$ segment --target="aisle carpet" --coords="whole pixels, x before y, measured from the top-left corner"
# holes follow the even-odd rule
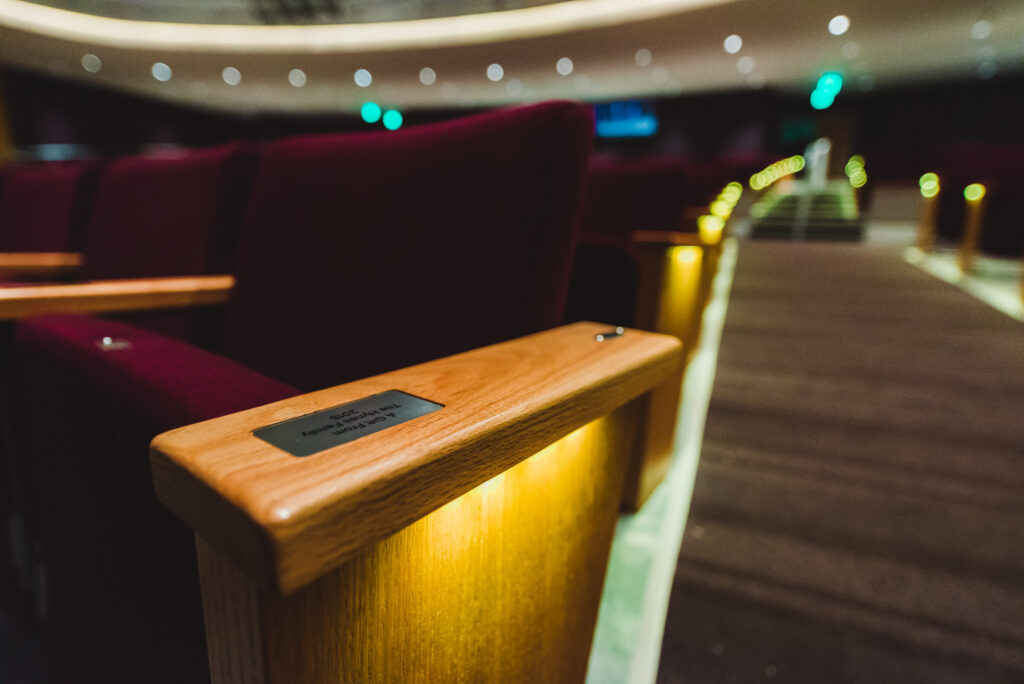
[[[724,332],[694,497],[669,607],[658,679],[661,684],[739,682],[980,684],[1024,681],[1024,326],[901,260],[896,251],[855,245],[749,242],[742,244]]]

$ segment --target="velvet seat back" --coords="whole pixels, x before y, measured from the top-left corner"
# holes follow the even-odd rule
[[[82,226],[97,165],[91,162],[45,162],[6,167],[0,174],[0,252],[54,252],[75,251],[80,248]]]
[[[595,157],[588,170],[582,221],[582,233],[587,236],[600,236],[627,243],[630,232],[637,230],[674,230],[681,226],[686,199],[687,169],[682,160],[669,158],[655,158],[626,161]]]
[[[296,137],[268,146],[262,157],[239,250],[237,284],[227,318],[226,354],[276,379],[306,389],[324,387],[553,327],[561,323],[575,234],[582,179],[589,152],[592,124],[589,112],[580,105],[559,102],[491,112],[467,118],[395,132]]]
[[[87,224],[85,246],[86,276],[91,279],[155,277],[210,274],[230,271],[237,228],[240,222],[255,160],[255,149],[245,144],[228,145],[161,156],[136,156],[117,159],[109,165],[99,181],[91,214]]]

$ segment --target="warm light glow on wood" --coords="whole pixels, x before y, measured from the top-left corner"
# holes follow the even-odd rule
[[[699,247],[683,246],[675,246],[666,251],[667,264],[664,270],[659,310],[656,329],[657,331],[677,336],[685,341],[690,338],[692,329],[697,327],[697,320],[701,313],[699,293],[701,271],[702,251]]]
[[[265,675],[244,672],[253,654],[211,647],[213,681],[301,682],[315,684],[322,682],[583,682],[634,428],[635,409],[629,405],[578,429],[520,463],[360,553],[340,567],[288,597],[259,591],[249,583],[244,598],[205,584],[207,630],[212,642],[242,618],[263,622],[252,627],[266,657]],[[205,581],[225,573],[227,563],[200,541],[200,562]]]

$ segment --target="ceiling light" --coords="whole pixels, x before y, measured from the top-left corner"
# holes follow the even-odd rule
[[[151,72],[154,78],[159,81],[164,82],[169,81],[172,76],[172,70],[168,65],[162,62],[157,62],[152,65]]]
[[[979,21],[973,24],[970,30],[971,36],[975,39],[980,40],[988,38],[991,34],[993,28],[991,22],[982,20],[984,21]]]
[[[431,67],[423,67],[419,73],[419,79],[422,84],[427,86],[432,85],[436,82],[436,73]]]
[[[845,15],[838,15],[829,20],[828,29],[829,33],[837,36],[846,33],[850,27],[850,19]]]
[[[360,87],[367,87],[372,84],[373,79],[371,73],[365,69],[358,69],[354,74],[354,82]]]
[[[102,63],[99,57],[93,54],[86,53],[81,59],[82,66],[88,73],[98,73],[102,67]]]
[[[513,78],[508,80],[506,87],[506,93],[512,97],[517,97],[523,93],[523,87],[521,81],[518,79]]]
[[[755,67],[755,62],[753,58],[748,56],[744,56],[737,61],[737,70],[743,74],[749,74],[753,72]]]
[[[740,51],[743,43],[742,38],[738,35],[732,34],[725,39],[723,43],[724,48],[727,53],[734,54]]]
[[[233,86],[238,85],[241,80],[241,72],[236,68],[228,66],[222,72],[222,78],[226,84]]]
[[[567,57],[561,57],[556,64],[556,71],[563,76],[571,74],[574,67],[572,60]]]
[[[493,82],[498,82],[504,77],[504,71],[501,65],[496,63],[493,63],[488,66],[486,72],[487,78]]]
[[[306,74],[300,69],[291,69],[288,75],[288,80],[291,85],[295,87],[302,87],[306,84],[307,80]]]
[[[637,65],[643,67],[647,66],[651,63],[652,57],[651,51],[645,48],[642,48],[637,51],[634,58]]]

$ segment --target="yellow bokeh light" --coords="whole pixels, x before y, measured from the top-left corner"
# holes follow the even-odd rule
[[[715,244],[720,240],[724,230],[725,222],[722,217],[711,215],[703,215],[697,219],[698,230],[702,241],[707,244]]]
[[[732,209],[731,205],[724,201],[714,201],[709,208],[711,214],[725,219],[730,216]]]
[[[985,186],[979,183],[975,183],[967,186],[964,190],[964,195],[965,199],[972,202],[977,201],[983,198],[986,192]]]
[[[923,188],[927,184],[934,184],[937,186],[939,182],[939,178],[937,174],[932,172],[929,172],[922,175],[919,180],[919,185]]]
[[[940,188],[938,183],[933,181],[933,182],[923,184],[921,187],[921,194],[926,198],[931,198],[936,196],[939,194]]]

